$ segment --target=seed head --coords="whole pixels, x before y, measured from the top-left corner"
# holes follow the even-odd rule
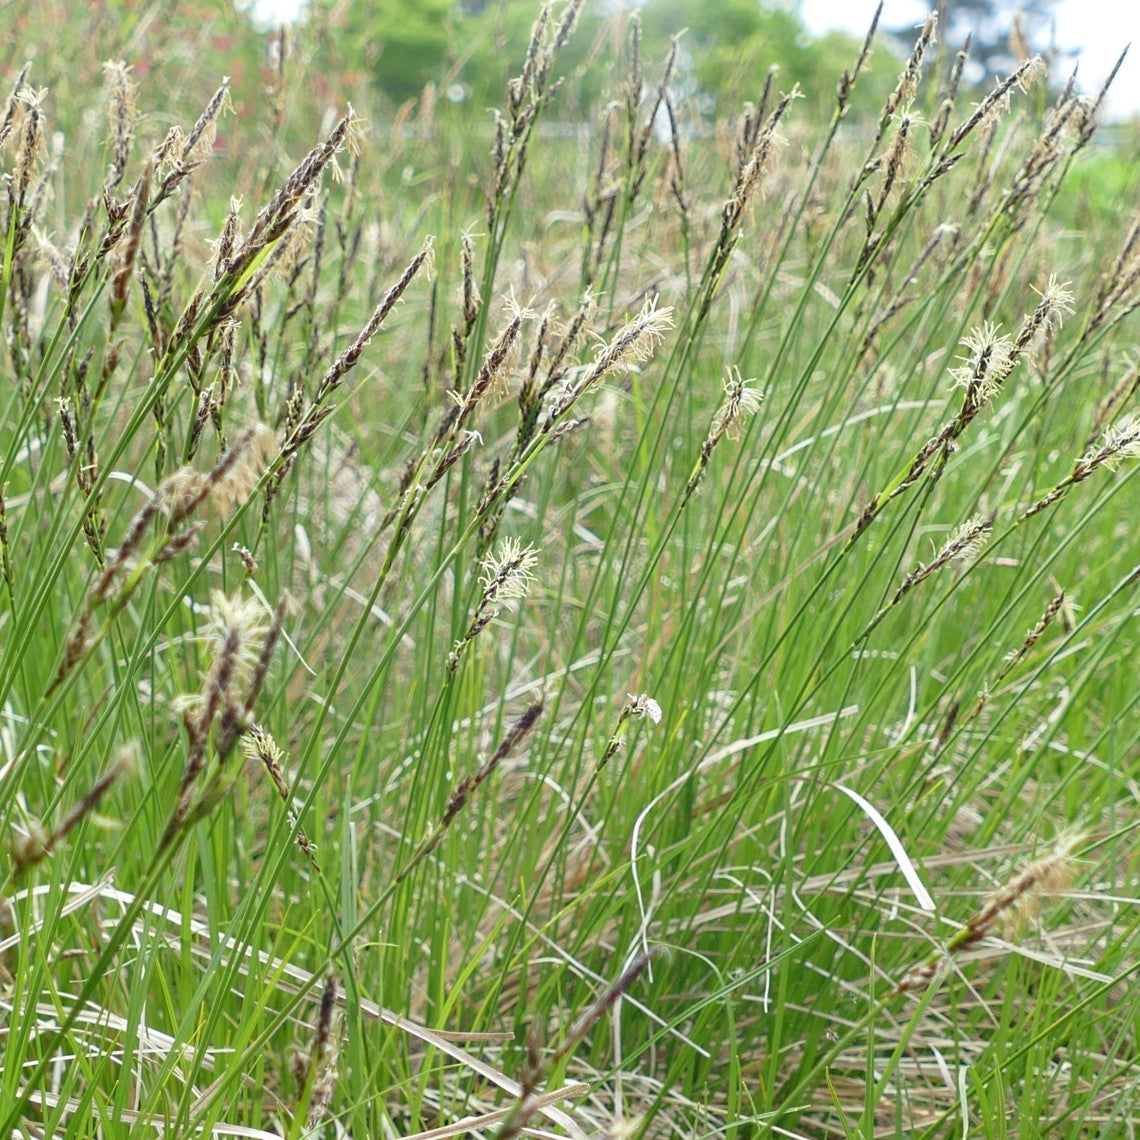
[[[519,336],[523,322],[534,317],[532,310],[517,304],[512,292],[504,301],[504,308],[510,319],[492,343],[487,352],[480,370],[470,391],[458,399],[461,408],[473,407],[484,395],[503,396],[508,392],[510,378],[518,363],[520,353]]]
[[[34,89],[26,87],[17,95],[24,108],[23,122],[20,131],[20,140],[12,180],[12,192],[15,200],[22,203],[34,169],[46,154],[45,137],[45,116],[42,105],[47,93],[47,88]]]
[[[1140,413],[1133,413],[1126,416],[1105,430],[1099,442],[1081,460],[1082,465],[1106,467],[1114,471],[1122,460],[1140,458]]]
[[[966,388],[973,406],[979,408],[989,403],[996,395],[1014,363],[1012,338],[999,334],[997,325],[987,320],[983,325],[971,331],[960,343],[968,352],[960,358],[963,364],[949,371],[955,386]]]
[[[137,766],[137,749],[132,745],[123,748],[114,764],[97,779],[77,803],[50,834],[38,821],[32,821],[27,833],[15,841],[12,846],[13,873],[19,875],[46,858],[83,820],[91,815],[121,776],[134,771]]]
[[[475,279],[474,266],[474,249],[471,234],[463,233],[461,240],[461,261],[463,281],[462,294],[462,303],[465,322],[470,326],[475,323],[481,303],[481,297],[479,287]]]
[[[69,287],[70,273],[70,267],[67,260],[45,231],[33,223],[31,227],[32,236],[37,245],[39,254],[50,271],[52,277],[58,287],[65,290]]]
[[[221,462],[208,477],[211,482],[209,492],[211,500],[223,516],[227,516],[250,498],[262,475],[279,452],[276,436],[270,427],[260,422],[243,432],[235,442],[231,451],[236,453],[224,469],[218,472]]]
[[[732,197],[722,211],[722,221],[738,222],[754,202],[767,174],[770,170],[777,151],[788,142],[779,128],[779,124],[790,101],[800,96],[799,89],[796,85],[775,110],[758,136],[755,144],[743,162]]]
[[[1046,74],[1047,70],[1046,64],[1040,55],[1034,55],[1015,71],[1015,83],[1023,93],[1028,93],[1039,78]]]
[[[1069,830],[1058,836],[1050,853],[1030,863],[990,896],[983,906],[961,929],[943,950],[938,951],[921,964],[911,969],[898,983],[895,992],[900,993],[924,987],[945,976],[955,955],[974,946],[1001,925],[1014,928],[1037,913],[1042,903],[1063,893],[1071,887],[1078,865],[1075,852],[1087,837],[1081,831]]]
[[[734,365],[728,368],[728,375],[724,383],[724,399],[713,420],[712,433],[718,436],[725,435],[732,439],[737,438],[745,420],[759,410],[764,398],[762,393],[748,386],[755,383],[754,379],[743,379],[738,367]]]
[[[1067,284],[1063,284],[1058,281],[1056,274],[1051,274],[1044,290],[1039,291],[1034,289],[1041,298],[1041,306],[1046,309],[1045,320],[1060,327],[1063,316],[1071,314],[1074,310],[1073,302],[1074,296]]]
[[[1066,285],[1060,283],[1055,274],[1050,276],[1045,289],[1036,291],[1040,300],[1033,312],[1025,317],[1014,343],[1014,353],[1018,356],[1030,350],[1050,328],[1061,326],[1064,316],[1073,313],[1073,295]]]
[[[657,298],[647,299],[638,315],[619,330],[609,342],[602,344],[593,364],[568,370],[552,402],[543,424],[544,434],[553,431],[560,417],[572,407],[585,392],[597,384],[608,374],[618,369],[649,360],[673,324],[671,307],[657,308]]]
[[[177,125],[173,125],[152,152],[152,158],[157,172],[164,181],[169,178],[175,177],[178,169],[178,164],[177,160],[185,137],[182,128]]]
[[[517,539],[507,538],[501,545],[497,553],[489,556],[481,563],[482,574],[479,579],[484,591],[484,601],[488,603],[522,598],[526,596],[534,579],[533,569],[538,559],[538,552],[531,546],[524,547]]]
[[[317,1133],[330,1108],[338,1074],[338,1060],[339,1045],[338,1038],[339,1012],[337,1008],[337,984],[334,976],[330,975],[322,993],[310,1062],[312,1075],[311,1093],[306,1127],[310,1135]]]
[[[659,703],[647,694],[628,694],[604,751],[597,763],[597,770],[601,770],[624,745],[624,739],[632,718],[647,719],[654,725],[660,724],[663,716]]]
[[[657,297],[646,300],[637,317],[625,325],[599,355],[594,370],[602,369],[602,375],[630,362],[644,363],[653,357],[655,350],[664,340],[666,332],[673,328],[672,307],[657,309]]]
[[[630,715],[649,720],[655,725],[659,725],[663,717],[662,709],[657,701],[646,694],[635,695],[631,693],[627,699],[627,707]]]
[[[1081,831],[1071,830],[1060,834],[1050,853],[1030,863],[990,896],[986,903],[967,925],[969,936],[965,944],[975,943],[1001,923],[1013,927],[1036,915],[1042,903],[1067,891],[1072,885],[1078,865],[1075,852],[1087,837]]]
[[[916,95],[922,72],[923,58],[931,44],[936,41],[937,23],[937,12],[930,12],[920,31],[904,70],[900,73],[894,90],[888,100],[882,118],[884,123],[894,115],[900,105],[910,102]]]
[[[227,218],[219,237],[209,243],[215,251],[214,264],[214,279],[218,281],[228,268],[230,256],[240,240],[240,212],[243,199],[239,196],[231,196]]]
[[[974,516],[953,531],[934,561],[940,565],[951,561],[962,563],[976,560],[988,541],[992,528],[992,519]]]
[[[203,163],[213,152],[216,139],[218,121],[224,112],[234,110],[229,91],[229,78],[227,75],[222,81],[183,143],[181,154],[181,167],[186,172],[190,172]]]
[[[236,702],[236,694],[247,687],[257,668],[262,648],[270,628],[271,615],[259,598],[213,591],[204,638],[210,643],[210,664],[199,692],[178,697],[173,703],[174,710],[185,718]]]
[[[111,165],[104,188],[108,191],[118,184],[121,179],[127,162],[137,120],[136,94],[137,86],[130,74],[130,67],[122,61],[108,61],[102,65],[109,97],[108,116],[113,152]]]

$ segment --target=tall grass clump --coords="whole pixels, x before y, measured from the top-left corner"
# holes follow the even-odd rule
[[[166,23],[92,24],[26,64],[21,43],[4,41],[0,472],[0,1042],[0,1126],[6,1136],[518,1136],[1127,1135],[1137,1122],[1135,828],[1140,731],[1136,688],[1139,219],[1133,193],[1091,207],[1065,183],[1097,143],[1099,104],[1027,59],[986,94],[963,87],[967,54],[938,45],[933,15],[900,61],[868,34],[826,108],[808,105],[770,69],[735,122],[703,123],[675,44],[665,60],[643,60],[635,16],[594,53],[616,96],[587,130],[556,130],[566,45],[582,2],[543,7],[499,109],[487,119],[428,98],[391,116],[363,89],[313,107],[320,29],[279,36],[267,90],[190,72],[172,104],[174,64],[145,77],[126,62],[143,42],[175,59]],[[899,76],[884,106],[860,101],[860,79],[873,67]]]

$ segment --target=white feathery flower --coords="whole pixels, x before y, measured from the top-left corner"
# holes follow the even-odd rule
[[[987,543],[992,529],[992,522],[980,516],[974,516],[958,527],[952,532],[936,559],[936,563],[951,560],[962,562],[975,560]]]
[[[524,547],[517,539],[507,538],[500,546],[498,552],[487,556],[481,564],[482,574],[478,580],[483,588],[485,602],[502,601],[526,597],[534,578],[533,569],[538,559],[538,552],[531,546]]]
[[[1106,428],[1099,443],[1082,459],[1082,463],[1102,465],[1114,471],[1121,460],[1140,458],[1140,413],[1130,413],[1116,423]]]
[[[264,602],[255,596],[229,595],[216,589],[212,594],[208,619],[210,636],[220,650],[227,642],[232,634],[237,637],[239,648],[239,663],[237,671],[239,675],[251,670],[259,655],[270,624],[271,614]]]
[[[1011,338],[998,333],[999,326],[988,320],[970,332],[959,342],[968,352],[959,358],[963,363],[949,372],[956,386],[976,390],[976,404],[988,403],[999,390],[1002,382],[1013,366],[1013,342]]]
[[[264,602],[254,596],[228,595],[218,589],[211,593],[206,629],[201,638],[210,644],[211,661],[207,669],[199,692],[179,695],[171,702],[175,714],[197,713],[205,707],[210,689],[214,685],[223,656],[228,654],[231,688],[241,689],[253,675],[270,625],[271,615]]]
[[[660,724],[663,718],[662,710],[658,702],[646,694],[629,694],[627,704],[630,714],[649,720],[655,725]]]
[[[652,357],[656,349],[664,340],[666,332],[673,328],[672,307],[657,308],[657,297],[647,299],[638,315],[621,329],[599,355],[594,371],[608,372],[622,364],[631,362],[644,363]]]
[[[724,383],[725,397],[713,420],[712,434],[719,435],[726,434],[733,439],[737,437],[746,419],[757,412],[761,406],[764,398],[764,394],[748,386],[754,382],[754,378],[744,380],[737,365],[728,366],[728,375]]]
[[[1071,314],[1074,310],[1074,295],[1068,287],[1068,283],[1063,284],[1059,282],[1056,274],[1051,274],[1044,290],[1034,290],[1041,298],[1043,305],[1050,311],[1047,319],[1048,323],[1055,323],[1060,327],[1063,316]]]

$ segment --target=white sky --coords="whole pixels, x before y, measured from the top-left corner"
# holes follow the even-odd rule
[[[1131,42],[1132,47],[1108,95],[1108,113],[1114,117],[1140,113],[1140,0],[1059,0],[1055,7],[1056,41],[1061,49],[1079,49],[1080,55],[1073,61],[1061,63],[1066,77],[1073,64],[1078,64],[1078,84],[1088,93],[1096,93],[1122,51]],[[833,26],[858,35],[866,32],[878,0],[801,0],[801,10],[809,30],[819,33]],[[916,0],[886,0],[880,26],[893,27],[920,23],[933,5]],[[1035,47],[1050,40],[1049,28],[1034,35],[1034,29],[1026,28]]]
[[[1057,44],[1065,49],[1080,49],[1078,78],[1086,91],[1095,91],[1107,75],[1120,52],[1130,42],[1133,46],[1110,92],[1108,110],[1113,117],[1140,114],[1140,0],[1058,0],[1055,10]],[[877,0],[797,0],[810,31],[819,33],[835,26],[861,36],[869,25]],[[884,27],[897,27],[920,22],[933,3],[927,4],[920,0],[886,0],[882,22]],[[272,21],[293,20],[304,0],[253,0],[253,8],[258,17]],[[1038,37],[1028,28],[1032,41],[1048,40],[1048,30]],[[719,0],[703,0],[711,5]]]

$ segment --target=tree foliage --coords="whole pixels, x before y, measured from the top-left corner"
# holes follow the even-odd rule
[[[313,0],[307,15],[309,25],[321,33],[323,41],[334,49],[338,58],[328,62],[351,73],[365,70],[376,87],[398,102],[416,97],[427,83],[441,83],[447,76],[462,12],[455,0],[387,0],[382,4],[355,1],[348,4],[335,3],[330,0]]]
[[[643,4],[588,2],[574,37],[559,58],[565,85],[560,101],[562,115],[586,117],[596,113],[604,92],[614,89],[613,69],[628,65],[629,25],[635,11],[641,23],[641,67],[651,82],[675,35],[682,33],[676,85],[710,116],[755,96],[770,66],[779,66],[778,88],[787,91],[796,85],[813,102],[830,102],[835,81],[822,78],[840,73],[858,49],[854,40],[840,32],[813,39],[793,9],[756,0],[647,0]],[[366,67],[375,86],[397,104],[418,97],[429,82],[446,95],[487,107],[500,103],[506,80],[518,71],[538,8],[538,0],[388,0],[380,7],[361,0],[333,4],[331,0],[314,0],[310,22],[326,25],[347,69]],[[892,58],[887,66],[871,73],[867,86],[878,92],[892,84],[898,67]]]

